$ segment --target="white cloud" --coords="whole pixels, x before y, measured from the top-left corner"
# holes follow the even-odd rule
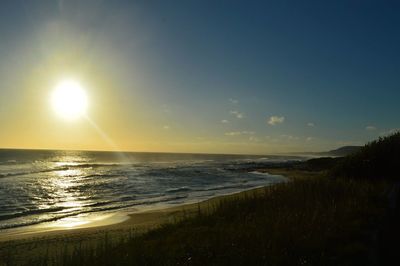
[[[308,125],[307,126],[311,127],[315,127],[315,124],[311,122],[310,122],[306,124]]]
[[[228,136],[237,136],[243,134],[240,132],[226,132],[225,135]]]
[[[233,104],[237,104],[239,101],[235,99],[230,98],[229,101],[229,102]]]
[[[366,126],[365,129],[365,130],[370,131],[375,131],[377,128],[374,126],[368,125],[370,126]]]
[[[271,116],[268,121],[268,125],[269,124],[273,126],[275,126],[275,125],[283,123],[285,121],[285,117],[281,116],[282,117],[276,116]]]
[[[168,130],[170,129],[170,126],[169,125],[165,125],[164,124],[163,129]]]
[[[225,124],[229,123],[229,121],[225,119],[220,121],[222,122],[221,123]]]
[[[279,137],[286,139],[287,140],[298,140],[299,138],[300,137],[290,135],[286,135],[284,134]]]
[[[233,114],[232,115],[236,116],[236,118],[240,119],[244,117],[244,114],[238,111],[234,110],[229,112],[231,113],[229,114]]]
[[[249,141],[255,142],[259,142],[259,139],[257,137],[251,136],[249,137]]]
[[[226,132],[225,135],[228,136],[232,136],[247,135],[253,135],[256,133],[252,131],[235,131],[233,132]]]
[[[306,140],[308,142],[312,141],[313,140],[315,139],[312,137],[307,137]]]

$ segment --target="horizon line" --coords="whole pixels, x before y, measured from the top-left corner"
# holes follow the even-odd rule
[[[299,152],[281,152],[260,154],[238,153],[215,153],[209,152],[211,153],[201,152],[182,152],[160,151],[149,151],[119,150],[102,150],[80,149],[69,149],[63,148],[59,149],[49,148],[26,148],[4,147],[0,147],[0,151],[3,150],[18,150],[41,151],[65,151],[88,152],[108,152],[113,153],[111,152],[118,153],[142,153],[165,154],[176,154],[199,155],[222,155],[245,156],[255,156],[278,155],[292,155],[292,156],[304,154],[304,155],[309,154],[315,154],[326,153],[332,150],[305,152],[307,151]],[[335,148],[337,149],[344,147],[351,146],[358,146],[356,145],[346,145]]]

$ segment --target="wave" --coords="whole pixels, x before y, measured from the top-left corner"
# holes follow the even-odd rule
[[[267,172],[255,171],[252,171],[248,172],[248,173],[257,175],[269,177],[273,177],[274,176],[270,174]]]
[[[188,187],[180,187],[178,188],[174,188],[168,189],[167,188],[166,193],[170,193],[185,192],[192,191],[192,189]]]
[[[5,161],[0,161],[0,165],[13,165],[17,164],[17,160],[9,160]]]
[[[197,191],[216,191],[230,189],[243,189],[253,187],[252,185],[248,184],[241,184],[237,185],[231,185],[221,186],[211,187],[199,190]]]
[[[53,212],[57,212],[61,211],[65,209],[64,207],[55,207],[57,208],[39,209],[33,210],[29,210],[17,213],[12,214],[0,215],[0,221],[12,219],[26,216],[31,215],[41,214],[46,213]]]
[[[8,161],[8,165],[0,165],[0,177],[9,179],[0,179],[0,229],[17,227],[55,221],[67,217],[71,217],[87,213],[108,212],[129,208],[138,209],[155,205],[171,205],[200,200],[204,200],[213,196],[249,189],[250,188],[277,182],[275,178],[247,173],[257,165],[266,165],[270,161],[281,157],[261,158],[253,158],[245,160],[237,160],[244,157],[216,157],[211,160],[199,160],[191,158],[183,160],[170,160],[163,162],[155,160],[134,160],[130,162],[107,161],[107,158],[93,156],[89,154],[81,157],[74,155],[71,159],[58,156],[51,156],[46,159],[39,154],[36,161],[29,158],[30,162],[25,164],[26,158],[17,157],[17,161]],[[57,202],[57,204],[46,206],[48,209],[39,209],[43,202]],[[68,204],[68,201],[79,201],[79,205]],[[14,157],[1,158],[3,162]],[[69,172],[58,172],[56,171],[76,170]],[[24,177],[11,178],[9,177],[22,176]],[[82,158],[75,161],[73,158]]]
[[[63,166],[66,166],[72,168],[89,168],[106,167],[115,167],[126,166],[130,166],[134,164],[128,163],[79,163],[77,164],[63,164]]]
[[[88,175],[82,176],[82,178],[96,178],[96,177],[100,178],[115,177],[119,177],[123,174],[92,174]]]
[[[4,178],[11,177],[27,175],[44,173],[61,171],[72,170],[79,168],[85,168],[106,167],[113,167],[125,165],[127,164],[80,164],[78,165],[66,165],[64,166],[45,169],[16,172],[0,173],[0,178]],[[102,177],[110,177],[119,176],[115,174],[91,174],[93,175],[88,175],[83,177],[97,177],[95,176]]]
[[[47,169],[40,170],[28,171],[18,172],[4,173],[0,174],[0,178],[12,177],[17,176],[27,175],[32,174],[45,173],[54,171],[58,171],[69,170],[69,168],[67,167],[61,167],[57,168]]]
[[[41,223],[52,222],[65,218],[71,217],[83,214],[112,211],[113,210],[117,210],[124,209],[136,206],[151,205],[159,203],[169,202],[181,199],[188,198],[184,195],[176,195],[178,196],[166,197],[160,197],[140,200],[129,204],[119,205],[115,205],[104,208],[96,209],[89,209],[78,211],[73,212],[73,211],[65,213],[49,218],[31,220],[27,220],[18,223],[0,224],[0,230],[15,228],[26,226],[36,225]],[[50,211],[50,209],[44,209],[40,210],[32,211],[31,215],[45,213]],[[98,206],[106,205],[112,202],[104,203],[98,203]],[[15,218],[19,218],[22,216],[15,216],[8,219]],[[28,216],[28,211],[24,213]],[[97,204],[93,204],[92,207],[96,205]]]

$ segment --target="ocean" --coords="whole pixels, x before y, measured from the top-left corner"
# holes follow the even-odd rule
[[[269,185],[286,181],[284,177],[248,171],[253,167],[261,164],[301,160],[301,157],[280,156],[220,155],[198,154],[92,152],[88,151],[17,150],[0,150],[0,230],[52,222],[62,219],[96,213],[107,213],[121,211],[138,211],[148,208],[157,208],[201,201],[215,196],[233,193],[261,186]]]

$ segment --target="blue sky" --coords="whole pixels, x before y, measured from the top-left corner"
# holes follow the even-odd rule
[[[108,95],[109,105],[105,104],[93,111],[93,116],[101,127],[123,150],[149,150],[196,152],[258,153],[323,150],[349,144],[362,144],[400,127],[399,82],[400,59],[399,6],[395,1],[249,1],[19,1],[2,1],[0,12],[0,81],[0,122],[7,125],[18,122],[35,124],[48,118],[27,112],[22,120],[10,113],[20,113],[23,95],[38,94],[26,89],[28,83],[42,84],[35,75],[37,69],[58,69],[60,73],[72,73],[89,82],[99,77],[109,80],[102,83],[112,84],[105,89],[91,89],[94,95]],[[46,148],[80,148],[107,149],[100,141],[87,148],[73,143],[57,147],[55,138],[62,135],[54,133],[54,141],[46,144],[38,137],[47,134],[30,126],[30,135]],[[0,146],[16,147],[20,145],[14,131],[18,128],[0,134]],[[102,123],[100,112],[115,115]],[[23,146],[38,147],[31,142]],[[18,138],[27,138],[22,133]]]

